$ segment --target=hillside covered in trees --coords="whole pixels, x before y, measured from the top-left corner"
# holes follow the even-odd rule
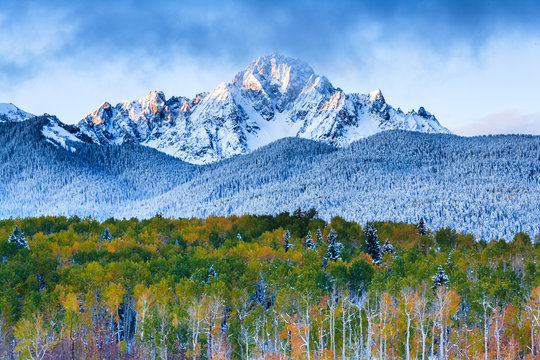
[[[57,119],[49,115],[22,122],[0,124],[0,218],[50,215],[92,217],[102,221],[108,218],[149,218],[159,212],[168,217],[198,218],[248,214],[275,214],[297,208],[316,208],[321,218],[328,221],[334,216],[363,223],[371,220],[415,223],[422,215],[429,227],[435,228],[448,227],[484,238],[510,238],[522,231],[532,237],[540,233],[540,136],[511,135],[499,136],[462,137],[444,134],[426,134],[402,131],[386,131],[355,142],[344,148],[337,148],[308,139],[286,138],[276,141],[249,154],[238,156],[205,166],[193,165],[144,146],[132,144],[100,146],[86,143],[55,140],[44,135],[57,128]]]
[[[108,220],[100,222],[91,218],[42,217],[0,220],[0,357],[16,359],[289,359],[328,360],[347,359],[537,359],[540,352],[540,244],[523,233],[516,233],[511,241],[484,239],[477,241],[472,235],[459,233],[449,228],[429,229],[421,218],[418,224],[382,222],[360,224],[335,217],[328,223],[318,218],[316,212],[296,210],[293,214],[211,217],[204,219],[169,219],[158,216],[145,220]]]

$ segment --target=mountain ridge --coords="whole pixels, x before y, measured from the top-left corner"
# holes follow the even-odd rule
[[[144,97],[130,101],[124,101],[115,105],[105,102],[74,125],[67,125],[56,119],[55,124],[43,129],[50,141],[68,147],[67,143],[80,141],[102,145],[117,145],[125,143],[135,143],[149,147],[193,164],[206,164],[216,162],[236,155],[245,154],[281,138],[297,137],[315,140],[339,147],[344,147],[357,140],[384,130],[408,130],[429,133],[451,133],[436,118],[422,107],[406,113],[387,104],[381,90],[377,89],[366,94],[348,94],[339,88],[335,88],[326,77],[316,74],[312,67],[304,62],[274,53],[254,60],[227,83],[223,82],[211,91],[198,94],[192,99],[180,96],[166,97],[162,91],[151,91]],[[0,121],[22,121],[35,116],[9,104],[4,104],[4,110],[0,105]]]
[[[82,119],[77,125],[82,133],[98,144],[120,144],[126,142],[140,143],[192,163],[203,164],[218,161],[235,155],[248,153],[261,146],[283,137],[293,136],[311,139],[342,147],[356,140],[383,130],[401,129],[431,133],[451,133],[441,125],[436,118],[422,107],[418,110],[405,113],[388,105],[379,89],[366,94],[347,94],[330,83],[326,77],[317,75],[309,65],[301,61],[276,54],[272,54],[256,59],[243,70],[237,73],[229,83],[223,82],[211,91],[198,94],[192,99],[174,96],[168,99],[162,91],[151,91],[145,97],[131,101],[121,102],[114,106],[107,102]]]
[[[35,115],[29,113],[19,108],[11,103],[0,103],[0,122],[14,122],[23,121],[35,117]]]
[[[317,141],[295,137],[283,138],[263,146],[248,154],[239,155],[206,165],[191,164],[147,146],[129,142],[117,145],[100,145],[83,141],[55,141],[48,131],[67,132],[72,135],[73,128],[63,128],[54,116],[43,116],[22,122],[0,123],[0,177],[4,180],[0,185],[0,217],[38,216],[43,215],[90,216],[103,220],[109,218],[147,218],[159,213],[169,217],[203,218],[214,215],[271,214],[315,207],[323,219],[339,216],[362,223],[375,220],[415,222],[422,216],[430,228],[450,227],[488,239],[495,238],[511,238],[521,230],[533,237],[540,234],[540,228],[536,218],[540,211],[540,136],[513,135],[485,136],[468,138],[449,134],[428,134],[398,130],[384,131],[356,141],[345,147],[336,147]]]

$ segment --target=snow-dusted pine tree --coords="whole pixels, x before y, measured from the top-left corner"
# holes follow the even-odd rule
[[[365,230],[365,250],[372,258],[374,264],[380,264],[382,259],[382,250],[379,241],[376,227],[371,223],[367,223]]]
[[[213,265],[212,264],[209,270],[208,276],[208,280],[211,280],[212,278],[216,278],[218,275]]]
[[[112,236],[108,227],[104,229],[104,231],[101,238],[102,241],[106,241],[111,242],[112,240]]]
[[[432,289],[436,290],[439,287],[447,285],[449,283],[449,279],[444,270],[442,266],[439,266],[438,271],[432,278],[433,284]]]
[[[8,241],[9,243],[17,245],[17,247],[22,249],[23,248],[29,249],[29,247],[27,241],[26,241],[24,232],[20,231],[17,225],[10,236],[9,235]]]
[[[283,238],[284,242],[283,249],[284,247],[285,252],[286,252],[293,247],[293,245],[290,240],[290,234],[289,230],[286,230],[286,231]]]
[[[427,235],[427,230],[423,217],[421,217],[417,226],[418,232],[418,234],[423,236]]]
[[[242,241],[243,239],[240,233],[237,233],[237,240]]]
[[[255,291],[251,297],[251,300],[261,305],[266,311],[270,308],[274,302],[275,298],[275,295],[272,295],[268,290],[265,278],[263,274],[261,273],[259,282],[255,284]]]
[[[311,231],[308,231],[307,235],[306,236],[304,245],[306,249],[314,250],[316,247],[316,245],[312,238]]]
[[[323,242],[323,236],[320,228],[317,229],[316,238],[316,246],[321,245]]]
[[[329,261],[334,261],[341,260],[341,253],[343,246],[340,242],[337,241],[337,235],[333,229],[331,229],[329,234],[327,238],[328,247],[326,256],[325,256],[323,264],[325,264]]]
[[[388,239],[387,239],[382,247],[382,252],[383,254],[388,253],[394,253],[394,248],[392,244],[390,243]]]
[[[255,284],[255,292],[252,297],[253,301],[257,302],[258,304],[262,305],[265,303],[266,295],[266,289],[267,291],[265,277],[261,274],[260,280],[259,282]]]

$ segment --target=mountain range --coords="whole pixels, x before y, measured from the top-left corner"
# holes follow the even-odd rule
[[[364,95],[343,93],[303,63],[276,54],[256,60],[230,82],[192,99],[172,97],[168,99],[160,92],[151,92],[145,98],[112,106],[106,103],[76,124],[65,124],[53,115],[33,116],[8,103],[0,105],[0,211],[0,218],[47,215],[90,216],[98,219],[132,217],[147,218],[159,213],[171,217],[206,217],[214,215],[268,214],[314,207],[325,220],[337,216],[363,223],[375,220],[415,222],[422,216],[431,229],[450,227],[484,239],[501,238],[511,239],[517,232],[525,232],[534,237],[540,233],[540,137],[521,135],[462,137],[453,135],[423,108],[405,113],[388,105],[379,90]]]
[[[70,130],[72,135],[82,141],[103,145],[130,143],[141,144],[194,164],[206,164],[249,152],[284,137],[299,137],[323,142],[338,147],[346,146],[352,142],[383,130],[408,130],[429,133],[450,133],[448,129],[440,125],[436,118],[422,107],[406,113],[387,104],[380,90],[375,90],[367,94],[348,94],[332,85],[324,76],[317,75],[311,67],[303,62],[276,54],[257,58],[228,83],[222,83],[210,92],[198,94],[192,99],[174,96],[168,99],[162,91],[152,91],[144,98],[123,102],[114,106],[106,102],[80,121]],[[17,113],[13,118],[19,121],[22,116]]]
[[[42,116],[26,121],[0,124],[0,218],[47,215],[90,216],[100,220],[110,218],[151,217],[158,213],[168,217],[206,217],[214,215],[273,214],[298,209],[315,208],[321,217],[328,220],[335,216],[364,223],[371,220],[415,222],[423,216],[430,229],[449,227],[486,239],[499,238],[511,239],[517,232],[524,231],[533,237],[540,234],[540,137],[521,135],[463,137],[447,134],[432,134],[395,130],[382,132],[356,141],[345,147],[337,147],[320,142],[295,137],[280,139],[249,153],[206,165],[191,164],[141,144],[98,145],[81,141],[60,142],[70,129],[64,129],[54,116]]]

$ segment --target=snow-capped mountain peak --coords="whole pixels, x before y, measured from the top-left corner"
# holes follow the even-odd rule
[[[372,101],[378,101],[385,102],[382,92],[380,89],[375,89],[369,93],[369,100]]]
[[[380,88],[367,94],[347,94],[332,85],[327,78],[316,74],[312,67],[301,61],[277,54],[272,54],[255,59],[243,70],[237,73],[229,83],[222,83],[210,92],[199,94],[195,98],[173,97],[167,99],[161,91],[151,91],[144,97],[130,102],[126,101],[113,106],[106,103],[79,122],[80,133],[100,144],[120,144],[124,142],[134,142],[151,147],[189,162],[201,164],[213,162],[238,154],[244,154],[280,138],[292,136],[322,141],[337,146],[345,146],[354,141],[383,130],[399,129],[433,133],[450,133],[438,123],[437,119],[423,108],[405,114],[386,103]]]
[[[247,66],[244,70],[238,73],[233,80],[233,83],[238,83],[241,78],[243,85],[255,85],[260,89],[264,88],[265,90],[271,87],[279,90],[281,94],[286,93],[292,96],[297,95],[305,85],[309,79],[314,73],[313,69],[306,63],[274,53],[266,56],[260,57]]]
[[[0,122],[16,122],[23,121],[36,116],[26,112],[11,103],[0,103]]]

